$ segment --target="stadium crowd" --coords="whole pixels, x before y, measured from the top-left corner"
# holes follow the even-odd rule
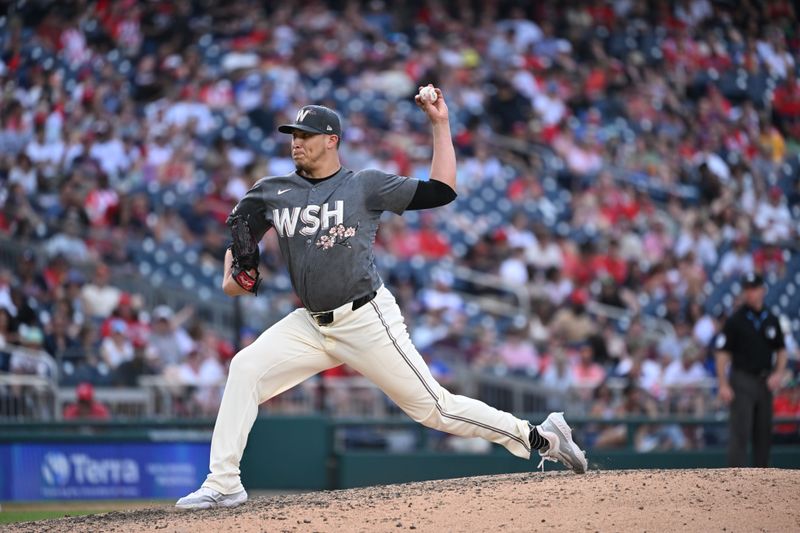
[[[754,269],[782,290],[797,283],[800,222],[800,24],[792,2],[634,1],[511,2],[346,0],[293,3],[101,0],[75,3],[17,2],[0,21],[0,233],[25,248],[0,271],[0,345],[48,352],[57,362],[61,384],[133,385],[141,374],[162,374],[177,383],[219,386],[234,350],[231,338],[211,327],[190,308],[146,307],[143,295],[122,290],[114,281],[137,276],[140,244],[148,239],[158,248],[181,242],[200,263],[220,270],[228,233],[223,223],[231,207],[259,177],[292,171],[287,142],[274,129],[307,101],[337,107],[344,117],[343,162],[351,168],[375,167],[425,180],[430,158],[428,132],[411,99],[420,83],[439,85],[448,99],[459,160],[459,200],[450,207],[413,217],[388,217],[377,237],[383,255],[391,259],[385,277],[399,296],[415,343],[446,379],[451,364],[461,363],[492,374],[521,376],[553,387],[586,390],[587,415],[696,411],[710,408],[668,394],[673,387],[702,387],[713,374],[709,348],[732,302],[714,292]],[[508,286],[529,288],[533,313],[510,321],[475,315],[465,297],[486,290],[458,281],[447,268],[427,268],[449,258],[474,271],[494,275]],[[51,372],[6,348],[0,371]],[[283,271],[273,234],[263,242],[262,267],[269,277]],[[785,306],[788,330],[800,333],[796,291]],[[619,428],[598,428],[598,443],[619,441]],[[629,381],[621,396],[608,395],[609,377]],[[654,337],[645,316],[657,317],[670,326]],[[643,448],[664,439],[681,440],[674,434],[643,438]],[[214,412],[213,397],[196,399],[203,412]],[[499,198],[475,205],[488,189],[499,189]],[[598,302],[625,315],[593,312]]]

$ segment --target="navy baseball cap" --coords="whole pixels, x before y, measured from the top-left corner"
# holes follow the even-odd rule
[[[762,276],[758,274],[753,272],[749,272],[742,277],[741,283],[744,288],[752,288],[759,287],[764,285],[764,280]]]
[[[324,134],[341,136],[341,123],[338,114],[328,107],[317,105],[308,105],[299,110],[294,123],[280,125],[277,131],[287,134],[291,134],[296,130],[317,134]]]

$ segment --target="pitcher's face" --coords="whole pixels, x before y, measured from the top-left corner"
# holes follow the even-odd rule
[[[327,157],[331,157],[331,153],[335,153],[338,136],[332,135],[318,134],[295,130],[292,135],[292,139],[291,156],[298,170],[308,173],[313,173],[313,171],[323,165]]]

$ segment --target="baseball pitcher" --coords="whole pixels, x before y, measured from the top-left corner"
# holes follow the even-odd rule
[[[304,305],[273,325],[233,358],[211,441],[210,473],[200,489],[178,500],[176,507],[186,509],[239,506],[248,499],[240,478],[240,461],[260,404],[322,371],[346,363],[379,386],[408,416],[428,427],[465,437],[479,437],[503,445],[513,454],[527,460],[536,449],[543,460],[559,461],[578,474],[587,471],[586,454],[577,446],[561,413],[552,413],[538,427],[471,398],[451,394],[436,381],[411,342],[399,308],[391,292],[384,286],[374,263],[373,247],[381,213],[434,208],[455,200],[456,160],[450,130],[447,105],[440,89],[429,86],[414,99],[430,121],[433,134],[433,152],[429,182],[372,170],[354,171],[341,166],[338,151],[343,128],[336,112],[320,105],[307,105],[298,112],[295,122],[278,127],[280,132],[292,135],[291,154],[297,169],[289,175],[263,178],[243,197],[228,218],[233,243],[225,255],[223,290],[230,296],[256,295],[260,283],[258,242],[269,228],[275,229],[297,295]]]

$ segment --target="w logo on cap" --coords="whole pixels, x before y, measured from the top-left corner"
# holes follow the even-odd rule
[[[296,118],[296,122],[298,123],[302,123],[310,112],[312,110],[308,109],[301,109],[297,114]]]
[[[306,105],[297,112],[295,123],[279,125],[278,130],[282,133],[291,134],[297,130],[315,134],[330,134],[341,136],[341,124],[340,119],[336,112],[324,106],[316,105]]]

